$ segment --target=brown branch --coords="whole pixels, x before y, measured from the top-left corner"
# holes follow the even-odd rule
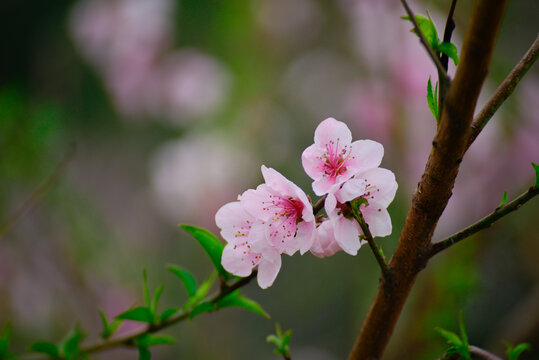
[[[395,252],[389,263],[394,279],[393,286],[382,280],[375,298],[352,350],[349,359],[380,359],[389,340],[418,273],[426,266],[431,238],[438,221],[448,202],[461,161],[467,147],[471,124],[477,99],[488,70],[496,37],[507,0],[476,0],[471,18],[469,28],[464,41],[460,63],[457,69],[454,81],[447,94],[445,106],[424,173],[415,193]]]
[[[457,1],[458,0],[452,0],[449,12],[447,18],[444,32],[443,41],[449,43],[451,40],[452,34],[455,28],[455,23],[453,17]],[[448,54],[442,53],[440,57],[440,61],[444,69],[447,71],[448,67],[449,59]]]
[[[539,187],[531,187],[528,191],[509,203],[497,209],[492,213],[474,224],[447,238],[438,242],[432,244],[431,249],[428,256],[429,258],[446,249],[458,242],[480,231],[489,227],[498,220],[512,212],[519,209],[522,205],[534,197],[539,194]]]
[[[468,147],[472,144],[494,114],[503,103],[514,91],[520,81],[535,62],[539,56],[539,33],[534,42],[523,57],[498,88],[481,111],[476,117],[472,125],[472,131],[469,140]]]
[[[20,207],[16,210],[4,221],[0,225],[0,239],[2,239],[14,225],[24,218],[40,201],[43,196],[55,183],[65,170],[67,165],[71,159],[75,152],[76,146],[72,145],[65,155],[61,162],[57,166],[53,173],[28,197]]]

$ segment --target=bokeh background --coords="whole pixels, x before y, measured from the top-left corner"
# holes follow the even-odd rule
[[[22,352],[35,340],[59,341],[77,321],[87,330],[89,342],[100,332],[99,307],[112,317],[141,300],[142,268],[147,268],[151,287],[164,283],[162,306],[180,306],[187,297],[181,284],[164,268],[168,263],[181,264],[202,281],[212,270],[202,249],[176,226],[181,222],[216,230],[213,215],[220,206],[261,182],[260,164],[274,167],[313,196],[309,179],[301,168],[300,153],[311,143],[315,126],[329,115],[349,124],[355,139],[373,139],[385,145],[383,166],[395,172],[400,188],[390,209],[395,233],[379,242],[390,256],[429,151],[436,124],[426,104],[426,83],[436,73],[415,36],[409,32],[411,25],[398,18],[404,13],[397,1],[249,0],[86,0],[31,1],[3,0],[0,5],[0,222],[5,224],[39,186],[48,180],[60,162],[75,148],[65,167],[52,181],[33,209],[9,227],[0,237],[0,326],[13,323],[15,351]],[[435,326],[457,331],[458,313],[463,310],[471,343],[503,354],[502,340],[531,342],[535,349],[521,359],[539,358],[539,269],[538,202],[534,200],[517,213],[434,259],[419,277],[386,354],[386,359],[435,359],[446,347]],[[330,360],[346,358],[376,291],[380,271],[367,247],[354,258],[343,253],[321,260],[310,255],[284,256],[282,270],[272,288],[262,291],[253,283],[243,290],[273,315],[270,321],[242,310],[228,309],[200,317],[167,330],[179,343],[154,350],[154,359],[278,359],[264,338],[274,331],[274,322],[293,330],[292,353],[294,359]],[[521,83],[465,157],[451,201],[434,237],[439,240],[494,210],[506,190],[512,199],[533,183],[532,161],[539,162],[539,75],[536,66]],[[536,37],[539,3],[532,0],[514,0],[509,3],[481,102],[485,101]],[[442,34],[450,1],[411,1],[416,13],[428,11]],[[454,41],[460,47],[472,4],[463,0],[457,5]],[[120,350],[96,355],[100,359],[135,359],[136,351]],[[126,324],[119,332],[131,332],[138,324]]]

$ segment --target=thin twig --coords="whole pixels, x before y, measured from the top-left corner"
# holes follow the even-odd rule
[[[497,209],[492,213],[474,224],[447,238],[438,242],[432,244],[429,254],[429,258],[446,249],[458,242],[478,232],[479,231],[489,227],[495,222],[501,218],[518,209],[525,203],[534,197],[539,194],[539,188],[534,186],[530,188],[527,192],[521,195],[514,200]]]
[[[452,34],[455,27],[455,23],[453,17],[457,1],[458,0],[453,0],[447,17],[443,38],[443,42],[450,43]],[[440,83],[438,96],[439,110],[438,118],[440,118],[443,111],[445,100],[445,96],[447,92],[449,85],[450,84],[445,81],[444,77],[441,77],[439,72]],[[440,61],[447,74],[449,59],[447,54],[441,52]]]
[[[0,239],[2,239],[14,225],[24,218],[40,201],[43,196],[55,183],[65,170],[67,165],[71,159],[75,152],[76,147],[72,145],[65,155],[61,162],[57,166],[53,173],[25,200],[23,204],[4,221],[0,225]]]
[[[405,0],[400,0],[406,12],[410,18],[410,20],[413,24],[418,36],[419,36],[421,42],[427,51],[428,54],[435,65],[439,73],[440,81],[444,81],[449,85],[449,78],[446,71],[442,65],[440,61],[435,52],[430,45],[419,27],[416,21],[415,16],[411,9]]]
[[[146,334],[156,333],[161,330],[188,319],[192,310],[190,311],[183,311],[163,322],[156,325],[150,325],[145,329],[132,334],[117,339],[104,341],[81,348],[80,352],[84,354],[94,353],[104,351],[112,348],[129,347],[133,347],[137,338]],[[208,300],[210,303],[215,303],[227,295],[240,288],[246,285],[257,275],[257,271],[255,269],[250,275],[239,280],[230,286],[222,287],[218,293]],[[22,359],[27,359],[40,360],[46,358],[40,357],[34,357],[31,355],[21,356]]]
[[[453,17],[457,1],[458,0],[453,0],[451,4],[449,12],[447,18],[444,32],[443,41],[449,43],[451,40],[452,34],[455,28],[455,23]],[[441,53],[440,61],[444,69],[447,71],[448,69],[449,58],[447,54]]]
[[[534,42],[523,57],[498,88],[481,111],[475,118],[472,124],[472,129],[468,144],[468,148],[472,144],[494,114],[503,103],[514,91],[520,81],[535,62],[539,56],[539,33]]]
[[[313,209],[313,213],[316,215],[324,206],[327,195],[325,195],[321,198],[314,204]]]
[[[369,245],[381,269],[384,279],[389,280],[390,278],[390,271],[381,253],[379,248],[377,246],[371,233],[368,225],[364,219],[362,214],[359,209],[356,210],[352,205],[353,213],[360,226]]]
[[[474,356],[484,360],[503,360],[502,358],[483,349],[473,345],[469,345],[469,351],[471,355],[475,355]]]

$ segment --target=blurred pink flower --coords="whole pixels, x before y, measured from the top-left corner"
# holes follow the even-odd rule
[[[220,134],[207,134],[202,136],[191,136],[163,144],[156,152],[151,162],[150,169],[151,183],[156,205],[166,218],[173,224],[192,221],[202,225],[212,226],[214,222],[213,217],[219,206],[251,184],[254,179],[254,173],[245,170],[256,166],[252,154],[245,151],[235,146],[233,141],[228,141]]]
[[[332,118],[328,118],[319,124],[315,131],[314,144],[308,147],[302,154],[302,160],[303,166],[306,172],[314,181],[312,186],[315,193],[320,196],[328,193],[333,187],[338,186],[346,181],[358,172],[363,170],[377,167],[380,163],[382,159],[384,150],[381,144],[370,140],[359,140],[352,143],[352,135],[346,124]]]

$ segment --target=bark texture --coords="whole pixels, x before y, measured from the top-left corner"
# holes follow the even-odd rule
[[[414,196],[395,252],[389,263],[391,276],[382,279],[378,291],[349,357],[350,360],[365,359],[380,359],[388,343],[405,302],[409,295],[418,273],[426,266],[431,238],[438,221],[449,200],[462,158],[466,150],[477,99],[488,70],[497,34],[507,0],[476,0],[461,54],[461,59],[453,82],[448,90],[441,119],[425,169]]]

